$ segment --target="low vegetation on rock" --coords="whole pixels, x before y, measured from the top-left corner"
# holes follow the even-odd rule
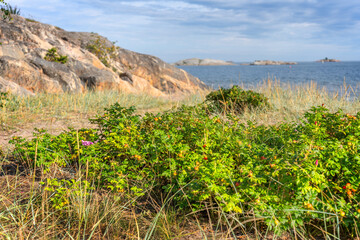
[[[64,64],[68,61],[68,57],[66,56],[60,55],[57,53],[57,49],[56,48],[52,48],[48,50],[44,58],[45,60],[53,62],[57,62],[63,64]]]
[[[114,59],[116,59],[118,47],[115,46],[116,42],[113,42],[111,46],[107,46],[105,39],[102,39],[99,35],[96,39],[91,41],[86,47],[89,51],[93,53],[106,67],[110,67],[110,61]]]

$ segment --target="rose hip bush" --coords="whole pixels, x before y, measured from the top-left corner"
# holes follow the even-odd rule
[[[143,116],[134,114],[135,108],[123,108],[118,103],[105,110],[104,114],[90,121],[98,126],[94,129],[71,130],[56,136],[40,131],[36,133],[34,139],[13,138],[12,142],[15,146],[14,155],[25,164],[46,169],[55,164],[61,167],[74,167],[81,171],[86,171],[88,178],[103,188],[133,196],[140,197],[150,191],[154,198],[166,194],[172,196],[178,208],[195,210],[214,209],[232,213],[242,219],[258,217],[270,228],[276,231],[291,230],[298,227],[316,225],[322,228],[326,224],[327,228],[336,228],[340,225],[342,232],[353,233],[359,228],[360,216],[360,157],[359,153],[360,127],[360,113],[353,117],[342,112],[330,113],[324,106],[314,107],[305,114],[300,124],[284,123],[272,126],[259,126],[254,123],[240,124],[236,116],[229,117],[225,119],[215,115],[209,115],[205,108],[183,106],[181,108],[157,114],[148,113]]]

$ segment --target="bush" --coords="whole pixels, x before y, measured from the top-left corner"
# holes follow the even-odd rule
[[[301,124],[284,123],[273,126],[257,126],[249,121],[247,125],[239,124],[235,117],[224,121],[216,116],[209,116],[203,108],[185,107],[155,115],[148,112],[145,116],[134,115],[134,108],[123,108],[118,103],[105,110],[103,115],[90,121],[97,125],[97,129],[70,130],[55,137],[40,130],[32,141],[14,137],[11,143],[15,144],[14,152],[24,164],[33,165],[47,169],[52,165],[76,167],[83,171],[101,187],[139,197],[152,190],[154,200],[167,194],[172,196],[177,207],[184,210],[199,210],[210,209],[231,213],[237,218],[246,219],[261,218],[268,227],[276,232],[301,228],[311,228],[314,224],[320,228],[331,229],[340,226],[342,233],[354,234],[359,227],[360,209],[359,201],[360,169],[360,124],[360,112],[355,116],[347,115],[341,112],[331,113],[323,106],[313,108],[305,114]],[[66,202],[61,194],[62,203]]]
[[[52,48],[48,50],[45,57],[44,58],[45,60],[53,62],[57,62],[63,64],[64,64],[68,61],[68,57],[66,56],[59,55],[56,48]]]
[[[270,105],[267,98],[263,94],[254,92],[250,90],[246,91],[237,86],[233,86],[231,89],[227,89],[221,88],[220,90],[212,92],[206,96],[205,102],[208,103],[210,111],[215,112],[223,112],[227,113],[232,112],[238,114],[243,112],[245,108],[249,108],[249,109],[269,107]]]
[[[92,40],[87,46],[86,48],[98,58],[105,66],[109,68],[111,66],[109,62],[111,59],[115,59],[117,55],[116,51],[118,47],[116,47],[114,46],[115,42],[113,42],[113,45],[109,47],[107,45],[105,39],[103,39],[99,36],[95,39],[97,40]]]
[[[20,15],[21,10],[17,7],[15,7],[17,6],[13,7],[9,4],[7,4],[3,7],[1,7],[1,11],[5,14],[4,15],[8,16],[15,15]]]

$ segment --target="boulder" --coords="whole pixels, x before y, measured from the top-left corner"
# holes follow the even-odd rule
[[[0,92],[5,92],[18,95],[21,96],[31,96],[35,94],[31,92],[22,87],[17,84],[13,82],[9,81],[6,80],[1,77],[0,78]]]

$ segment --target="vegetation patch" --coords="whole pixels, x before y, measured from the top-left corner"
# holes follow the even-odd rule
[[[115,59],[117,56],[117,52],[115,51],[119,48],[115,46],[115,42],[113,42],[111,46],[107,46],[106,40],[99,36],[95,39],[97,40],[92,40],[87,46],[86,48],[98,58],[105,66],[110,68],[111,66],[110,61],[111,59]]]
[[[52,48],[48,50],[44,58],[45,60],[53,62],[57,62],[63,64],[67,63],[68,59],[68,56],[59,55],[56,48]]]
[[[214,91],[206,96],[206,102],[210,105],[209,108],[211,112],[226,113],[231,113],[240,114],[246,109],[265,108],[270,106],[268,99],[264,94],[258,93],[251,90],[244,90],[239,87],[235,85],[230,89],[226,89],[222,88],[218,91]]]
[[[119,194],[126,200],[136,199],[133,204],[140,204],[146,199],[152,199],[156,202],[163,202],[165,196],[165,206],[170,201],[175,208],[201,216],[207,216],[215,222],[220,221],[233,232],[253,230],[255,220],[257,227],[280,234],[286,232],[296,237],[323,236],[348,236],[355,237],[359,229],[360,207],[360,195],[358,194],[360,183],[359,145],[360,115],[352,116],[341,111],[331,112],[324,106],[313,107],[305,113],[299,123],[281,123],[270,126],[258,125],[250,121],[244,124],[239,121],[239,116],[230,114],[225,117],[209,113],[204,106],[189,107],[185,106],[158,114],[147,113],[143,116],[134,114],[135,108],[124,108],[117,103],[105,110],[104,114],[89,120],[98,127],[92,129],[70,130],[58,135],[52,135],[40,130],[35,133],[34,139],[14,138],[11,142],[14,146],[13,156],[21,163],[29,169],[33,167],[49,173],[54,169],[74,169],[83,177],[79,178],[74,175],[65,180],[49,178],[44,184],[58,216],[65,219],[68,210],[76,203],[71,192],[78,191],[85,197],[93,191],[89,182],[103,190]]]

